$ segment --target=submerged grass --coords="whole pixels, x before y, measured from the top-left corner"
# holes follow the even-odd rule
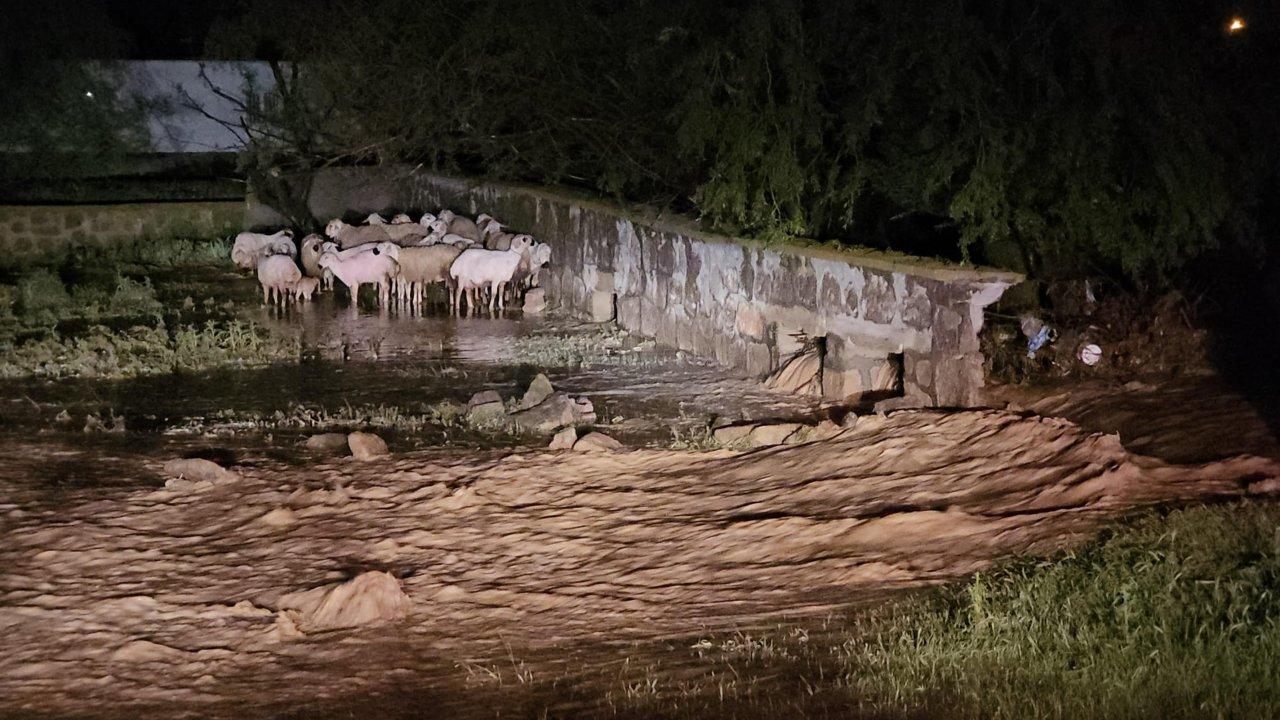
[[[267,328],[235,318],[234,305],[220,305],[207,296],[203,303],[162,301],[148,274],[159,268],[189,268],[179,272],[162,273],[164,283],[197,283],[202,276],[210,289],[208,276],[197,270],[228,265],[230,241],[177,239],[162,242],[149,240],[104,247],[82,247],[24,260],[24,265],[3,267],[0,274],[10,282],[0,283],[0,377],[76,377],[123,378],[180,371],[194,371],[229,365],[254,366],[299,358],[298,340],[271,333]]]
[[[655,345],[652,341],[643,341],[615,328],[606,328],[594,332],[565,334],[561,333],[544,333],[521,336],[513,341],[509,349],[510,359],[542,367],[569,367],[606,363],[626,364],[643,362],[643,351],[654,349]]]
[[[35,377],[54,378],[77,377],[100,378],[124,378],[181,371],[194,371],[228,365],[255,366],[299,358],[300,348],[296,338],[274,335],[252,322],[231,320],[179,327],[171,335],[164,327],[134,326],[119,331],[98,325],[79,335],[53,335],[6,348],[0,345],[0,378]]]

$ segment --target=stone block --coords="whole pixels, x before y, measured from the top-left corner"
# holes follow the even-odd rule
[[[595,291],[605,293],[616,293],[614,273],[610,272],[597,272],[596,277]]]
[[[596,291],[591,293],[589,311],[591,322],[602,323],[613,321],[616,317],[616,297],[612,292]]]
[[[531,288],[526,294],[523,303],[523,313],[534,315],[544,313],[546,306],[545,295],[545,288]]]
[[[747,337],[758,340],[764,340],[766,331],[765,318],[761,310],[752,303],[743,301],[737,307],[735,325],[738,332]]]
[[[617,298],[616,303],[618,324],[623,328],[629,330],[638,330],[641,326],[641,300],[637,297],[631,296]]]
[[[749,375],[760,377],[772,372],[774,363],[773,353],[770,347],[762,342],[748,342],[744,368]]]

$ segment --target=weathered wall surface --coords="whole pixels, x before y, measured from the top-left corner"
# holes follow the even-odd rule
[[[798,349],[800,336],[825,337],[822,390],[827,397],[840,398],[886,390],[901,381],[903,405],[968,406],[979,404],[983,375],[978,339],[983,309],[1021,277],[1014,273],[974,269],[868,251],[853,252],[822,247],[768,247],[702,232],[683,221],[658,218],[649,213],[545,188],[474,182],[396,168],[334,170],[319,177],[313,186],[311,205],[317,219],[379,211],[448,208],[472,214],[486,212],[552,246],[554,258],[545,283],[549,300],[570,313],[600,318],[615,313],[620,326],[759,376],[771,371]],[[250,222],[270,219],[251,203]]]
[[[13,258],[74,245],[103,245],[142,238],[195,237],[223,236],[238,231],[243,221],[244,205],[240,200],[210,202],[165,202],[77,205],[0,205],[0,251]]]

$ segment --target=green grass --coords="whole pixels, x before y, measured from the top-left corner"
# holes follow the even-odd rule
[[[1081,549],[1047,561],[1022,562],[985,574],[929,598],[901,603],[868,618],[836,652],[848,690],[878,709],[934,708],[952,717],[1033,718],[1272,717],[1280,705],[1280,537],[1280,506],[1267,504],[1188,509],[1140,520]]]
[[[229,265],[230,240],[175,239],[167,241],[146,240],[103,247],[80,247],[26,260],[25,265],[5,267],[0,275],[9,282],[0,282],[0,377],[70,377],[123,378],[180,371],[196,371],[228,365],[252,366],[299,359],[298,341],[236,317],[234,305],[220,307],[208,296],[203,302],[162,300],[149,275],[155,274],[169,294],[179,284],[193,284],[192,292],[212,291],[209,269]],[[186,268],[177,272],[155,272],[167,268]]]
[[[581,651],[583,658],[553,667],[536,663],[537,653],[509,652],[508,660],[459,666],[460,680],[494,694],[519,717],[709,718],[851,717],[871,718],[1273,718],[1280,703],[1280,537],[1280,503],[1260,502],[1194,508],[1144,516],[1119,526],[1081,548],[1046,559],[1018,561],[936,590],[925,591],[840,617],[777,624],[674,641],[669,639]]]

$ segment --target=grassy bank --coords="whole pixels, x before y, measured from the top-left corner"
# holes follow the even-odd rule
[[[660,647],[636,647],[624,661],[594,662],[564,678],[521,673],[522,662],[466,669],[468,682],[487,685],[532,715],[633,717],[1078,718],[1269,718],[1280,703],[1280,517],[1280,504],[1270,502],[1194,508],[1146,516],[1121,526],[1081,548],[1049,559],[1020,561],[941,589],[824,622],[757,628]],[[567,699],[576,709],[561,715]]]
[[[837,649],[849,689],[880,707],[907,708],[939,701],[949,716],[990,717],[1269,717],[1280,704],[1280,529],[1280,506],[1272,503],[1189,509],[1142,519],[1079,550],[1050,561],[1023,563],[978,576],[962,586],[928,599],[899,605],[868,620],[860,635]]]
[[[295,339],[275,336],[258,325],[236,318],[235,303],[225,297],[225,279],[219,276],[229,268],[229,240],[174,239],[59,251],[0,268],[0,377],[91,377],[114,378],[188,370],[199,370],[231,364],[256,365],[299,357]]]

